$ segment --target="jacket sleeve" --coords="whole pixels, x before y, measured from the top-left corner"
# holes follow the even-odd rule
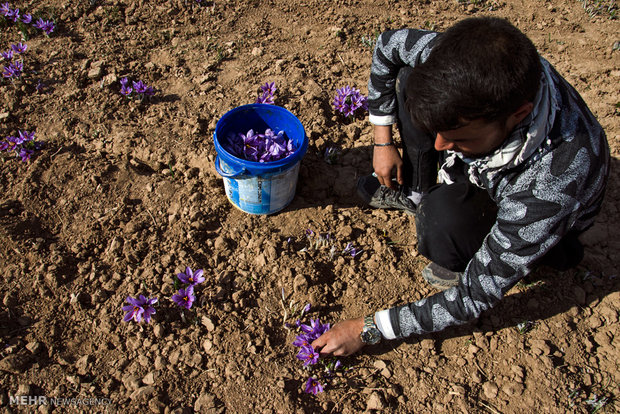
[[[396,123],[396,103],[395,82],[400,68],[407,66],[414,67],[417,62],[426,60],[433,40],[437,36],[437,32],[409,29],[401,29],[384,32],[379,36],[374,50],[368,87],[369,94],[368,98],[370,122],[376,125],[390,125]]]

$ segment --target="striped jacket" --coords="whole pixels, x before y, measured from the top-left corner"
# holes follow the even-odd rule
[[[496,221],[481,247],[468,264],[458,286],[418,301],[377,312],[374,316],[383,335],[389,339],[440,331],[447,327],[464,323],[479,317],[481,313],[498,303],[509,290],[533,269],[538,261],[571,230],[582,231],[591,226],[601,206],[607,180],[610,160],[609,149],[604,132],[578,93],[541,57],[546,72],[551,108],[537,109],[554,112],[545,128],[545,136],[535,150],[510,165],[498,169],[487,168],[478,161],[475,174],[470,174],[471,181],[486,189],[499,208]],[[423,30],[402,29],[383,33],[379,38],[374,51],[368,88],[370,120],[375,125],[390,125],[396,122],[395,80],[400,68],[424,62],[432,50],[433,42],[440,34]],[[527,146],[529,123],[533,122],[531,115],[520,123],[507,140],[520,140]]]

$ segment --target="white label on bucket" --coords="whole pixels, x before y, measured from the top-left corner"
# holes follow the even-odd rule
[[[272,209],[280,209],[286,206],[291,200],[295,190],[299,167],[299,162],[294,167],[278,175],[270,177],[270,196],[271,200],[270,204]]]
[[[244,203],[261,204],[262,200],[262,184],[258,177],[245,176],[243,179],[238,179],[238,193],[239,201]]]
[[[238,207],[243,211],[254,214],[270,214],[285,208],[293,199],[295,191],[299,169],[299,161],[293,167],[283,172],[261,176],[253,176],[245,175],[235,178],[224,180],[227,194],[229,199]]]

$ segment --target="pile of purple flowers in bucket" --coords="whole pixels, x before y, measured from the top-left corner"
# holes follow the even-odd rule
[[[295,358],[303,362],[303,366],[310,370],[318,364],[323,367],[323,373],[326,373],[325,379],[328,379],[341,365],[340,361],[332,358],[327,360],[319,359],[320,355],[310,344],[330,329],[330,323],[322,324],[318,318],[316,320],[310,319],[310,325],[302,324],[298,319],[295,324],[301,332],[296,337],[292,344],[300,348]],[[314,375],[309,377],[306,382],[304,391],[315,395],[324,391],[324,385],[317,379],[318,375]],[[302,311],[302,315],[310,309],[309,303]]]
[[[35,136],[35,132],[23,131],[19,131],[17,136],[7,136],[4,141],[0,141],[0,151],[15,152],[17,157],[20,157],[23,162],[29,161],[34,152],[41,149],[44,143],[40,141],[36,141]]]
[[[251,161],[265,163],[280,160],[294,153],[296,149],[292,141],[286,136],[283,130],[277,133],[268,128],[264,134],[257,134],[251,129],[246,134],[238,133],[229,135],[227,144],[225,148],[230,154],[236,157]]]
[[[347,86],[337,89],[335,98],[333,104],[336,111],[341,113],[346,117],[354,117],[357,110],[360,109],[364,111],[368,110],[367,97],[362,95],[360,91],[347,85]]]

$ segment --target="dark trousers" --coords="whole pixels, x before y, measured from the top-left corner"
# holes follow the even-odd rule
[[[418,243],[418,252],[432,261],[453,271],[461,272],[480,247],[496,220],[498,207],[485,190],[478,187],[468,180],[466,164],[458,158],[456,165],[450,169],[456,175],[454,184],[437,184],[437,174],[439,165],[445,158],[445,154],[434,149],[435,136],[424,132],[413,124],[405,105],[405,88],[407,79],[412,69],[408,67],[400,70],[397,79],[396,86],[398,109],[398,126],[403,148],[403,154],[405,185],[415,191],[424,193],[416,214],[416,227]],[[583,248],[577,237],[579,233],[569,233],[541,260],[540,264],[548,265],[559,270],[565,270],[578,264],[583,257]]]

